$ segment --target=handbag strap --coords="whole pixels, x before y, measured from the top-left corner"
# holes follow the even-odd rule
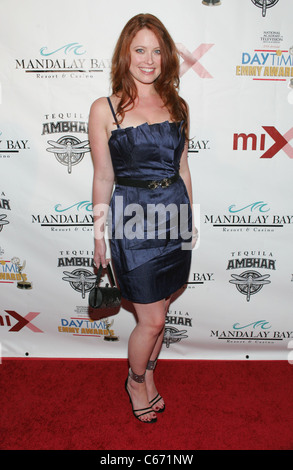
[[[108,263],[107,268],[108,276],[113,287],[117,286],[116,285],[115,283],[113,274],[110,263]],[[96,280],[96,287],[99,284],[103,268],[101,264],[100,264],[97,275]]]

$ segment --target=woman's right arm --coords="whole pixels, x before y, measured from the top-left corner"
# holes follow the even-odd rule
[[[104,236],[105,228],[109,205],[112,193],[114,181],[114,173],[108,143],[107,123],[108,109],[106,98],[100,98],[93,103],[91,107],[89,119],[89,138],[94,168],[93,181],[93,191],[92,195],[93,201],[94,227],[94,241],[95,243],[94,258],[97,268],[101,263],[104,268],[107,264],[106,255],[106,246]]]

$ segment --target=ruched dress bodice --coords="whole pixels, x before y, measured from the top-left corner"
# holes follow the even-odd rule
[[[173,175],[179,171],[180,160],[184,145],[184,136],[182,132],[183,121],[180,123],[166,121],[150,125],[146,123],[136,127],[119,128],[114,130],[109,140],[109,146],[111,154],[114,171],[116,176],[159,180]]]

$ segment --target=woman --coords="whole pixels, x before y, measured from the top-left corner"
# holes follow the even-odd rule
[[[165,410],[164,400],[158,392],[154,380],[154,370],[164,336],[165,317],[169,307],[171,295],[186,283],[190,266],[191,256],[190,249],[182,249],[182,243],[192,239],[191,211],[192,189],[187,159],[188,112],[185,102],[178,96],[179,74],[179,61],[175,45],[162,23],[154,15],[140,14],[131,19],[124,28],[117,43],[112,62],[112,97],[96,99],[91,108],[89,126],[89,135],[94,165],[93,197],[95,228],[95,249],[94,260],[97,265],[107,265],[104,235],[105,209],[110,204],[112,217],[111,254],[119,286],[123,297],[133,302],[137,316],[137,324],[130,337],[128,346],[129,372],[125,387],[130,399],[134,416],[144,423],[156,422],[156,414]],[[168,210],[170,202],[173,208],[188,207],[188,212],[178,222],[178,214]],[[186,222],[184,230],[175,234],[182,220]],[[163,214],[165,219],[163,224],[155,218]],[[196,229],[193,229],[193,245],[196,239]],[[162,211],[155,215],[158,206]],[[112,196],[115,177],[115,190]]]

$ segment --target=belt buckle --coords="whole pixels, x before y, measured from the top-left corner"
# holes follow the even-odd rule
[[[162,180],[158,181],[152,181],[148,184],[148,188],[151,189],[155,189],[159,187],[161,187],[163,189],[169,187],[171,183],[171,178],[170,178],[167,177]]]
[[[151,189],[155,189],[159,186],[159,182],[157,181],[152,181],[148,184],[148,188]]]
[[[165,188],[169,186],[170,184],[170,178],[165,178],[160,182],[160,186],[163,188]]]

